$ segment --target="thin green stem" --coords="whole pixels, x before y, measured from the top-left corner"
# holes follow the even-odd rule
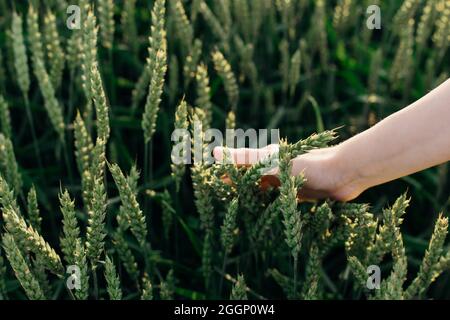
[[[297,294],[297,278],[298,260],[298,255],[294,257],[293,270],[293,278],[294,284],[293,286],[294,290],[294,294]]]
[[[98,279],[96,270],[96,266],[94,265],[92,265],[93,285],[94,283],[94,297],[97,301],[99,296],[98,283]]]
[[[31,111],[30,106],[29,100],[27,95],[24,95],[25,106],[27,115],[28,121],[30,125],[31,132],[36,156],[40,170],[43,172],[43,163],[41,158],[39,149],[38,144],[37,137],[34,125],[34,123]]]
[[[225,274],[225,272],[228,254],[226,252],[224,255],[222,267],[222,274]],[[220,297],[222,293],[223,283],[223,277],[220,278],[219,291],[219,295]]]

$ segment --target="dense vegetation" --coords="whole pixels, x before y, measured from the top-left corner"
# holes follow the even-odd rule
[[[385,299],[450,298],[450,253],[445,242],[448,227],[449,191],[447,164],[367,191],[356,203],[297,203],[297,193],[305,178],[289,176],[289,161],[297,155],[344,140],[424,95],[449,77],[450,0],[361,1],[351,0],[235,0],[75,1],[80,9],[80,30],[67,12],[69,1],[61,0],[24,2],[0,0],[0,206],[1,210],[0,291],[1,299],[253,299],[276,298],[303,299]],[[280,188],[261,190],[259,185],[265,161],[249,167],[204,164],[178,165],[171,162],[173,129],[280,128],[282,139],[279,152]],[[380,265],[383,274],[380,290],[367,290],[367,266]],[[376,4],[381,6],[382,30],[368,29],[366,7]],[[66,272],[70,266],[78,266],[78,279]],[[66,280],[80,288],[71,290]],[[224,183],[225,174],[231,183]]]

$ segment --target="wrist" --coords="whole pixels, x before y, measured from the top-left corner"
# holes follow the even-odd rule
[[[329,148],[332,149],[331,155],[326,163],[326,172],[330,172],[334,176],[335,186],[331,192],[333,198],[344,201],[348,201],[354,199],[369,187],[366,182],[364,176],[357,165],[355,165],[355,160],[349,158],[349,153],[344,150],[343,144],[342,144]]]

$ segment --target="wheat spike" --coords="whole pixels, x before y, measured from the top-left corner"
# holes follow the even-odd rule
[[[122,29],[128,31],[124,35],[124,39],[129,47],[134,53],[138,53],[138,34],[136,22],[136,0],[130,0],[124,2],[124,6],[121,17],[121,21]]]
[[[118,165],[114,164],[108,166],[118,189],[121,200],[124,207],[127,221],[129,224],[132,232],[142,247],[145,247],[146,243],[147,231],[146,219],[142,212],[136,199],[136,195],[130,187],[130,186]]]
[[[9,106],[4,98],[0,93],[0,131],[6,138],[11,139],[12,135],[11,120],[10,115]]]
[[[182,135],[182,136],[178,143],[182,143],[184,147],[189,141],[190,136],[187,131],[189,126],[188,117],[187,103],[183,100],[182,100],[177,108],[175,115],[175,129],[186,130],[186,133]],[[172,173],[172,177],[174,178],[176,185],[176,189],[179,190],[181,181],[184,175],[186,168],[184,164],[175,164],[173,160],[171,166]],[[187,159],[190,155],[187,150],[183,147],[183,152],[177,156],[181,159]]]
[[[212,104],[210,100],[210,91],[211,91],[209,82],[208,71],[206,65],[200,64],[197,68],[196,76],[197,90],[197,98],[195,104],[204,111],[205,115],[205,120],[203,123],[205,129],[210,126],[212,119]]]
[[[235,242],[235,233],[237,226],[237,222],[236,222],[238,211],[238,200],[236,197],[230,204],[225,215],[223,223],[221,227],[221,240],[222,246],[226,254],[230,254],[232,250],[233,246]]]
[[[183,68],[184,82],[184,86],[186,89],[189,85],[192,79],[196,77],[197,66],[202,52],[202,41],[199,39],[195,39],[193,44],[189,53],[185,59]]]
[[[40,233],[41,231],[41,227],[42,219],[38,205],[36,191],[34,186],[32,186],[32,187],[28,193],[27,200],[27,209],[29,220],[30,225],[38,232]]]
[[[114,0],[98,0],[98,8],[100,28],[101,41],[104,47],[110,49],[112,48],[113,44],[115,28],[114,15]]]
[[[80,289],[75,291],[75,297],[79,300],[87,300],[89,297],[89,274],[86,253],[86,251],[83,244],[80,239],[77,239],[75,245],[75,250],[73,256],[74,264],[80,268],[80,272],[78,281],[80,282]]]
[[[109,105],[108,105],[103,85],[97,62],[95,62],[91,68],[91,83],[92,95],[95,106],[97,119],[97,127],[98,135],[103,141],[105,143],[107,142],[110,134],[109,113]]]
[[[120,279],[116,272],[115,266],[112,260],[107,256],[106,255],[105,266],[105,278],[107,282],[107,290],[110,300],[121,300],[122,298],[122,292],[120,286]]]
[[[96,179],[94,182],[92,203],[88,212],[88,222],[86,244],[86,251],[87,257],[92,261],[94,269],[104,249],[104,240],[106,236],[106,229],[105,222],[107,202],[107,197],[104,184],[102,179]]]
[[[47,269],[55,274],[60,275],[63,269],[60,258],[58,255],[43,238],[40,234],[35,231],[32,227],[27,225],[24,219],[12,207],[2,209],[7,231],[13,235],[18,243],[19,247],[23,246],[41,258]]]
[[[239,91],[236,79],[234,75],[230,65],[221,52],[217,50],[217,51],[213,52],[212,57],[216,70],[219,74],[223,81],[230,105],[232,110],[236,110],[238,102],[239,96]]]
[[[14,56],[14,64],[18,83],[23,96],[27,96],[29,91],[30,85],[30,78],[29,73],[28,58],[26,52],[25,43],[23,33],[23,21],[21,16],[15,12],[12,15],[12,25],[11,36],[13,44],[12,45]]]
[[[113,241],[115,249],[119,258],[122,262],[126,271],[130,276],[133,280],[137,281],[139,274],[138,266],[136,260],[127,243],[123,235],[121,229],[113,234]]]
[[[152,12],[152,20],[151,35],[149,39],[149,56],[147,64],[148,66],[148,71],[150,74],[148,91],[144,114],[142,120],[142,128],[144,132],[144,138],[146,143],[149,143],[156,129],[156,122],[161,101],[161,96],[163,92],[164,80],[167,69],[167,44],[165,26],[165,11],[166,0],[156,0]]]
[[[45,62],[44,53],[43,38],[39,29],[39,18],[38,13],[31,4],[28,11],[27,22],[28,39],[30,46],[30,51],[33,63],[34,64],[38,60]]]
[[[145,273],[142,279],[142,289],[141,300],[153,300],[153,288],[149,277],[147,273]]]
[[[181,0],[173,0],[169,1],[171,12],[174,18],[174,22],[176,27],[176,32],[184,50],[189,51],[192,45],[194,37],[194,33],[193,28],[185,11],[183,4]]]
[[[0,171],[4,176],[8,184],[12,186],[16,195],[20,195],[22,187],[22,179],[21,175],[19,171],[19,167],[14,153],[13,146],[11,140],[7,138],[2,134],[0,132]]]
[[[39,285],[38,281],[35,279],[30,270],[12,235],[8,233],[3,235],[3,246],[5,250],[6,255],[15,274],[21,285],[25,291],[27,297],[31,300],[46,300],[43,292]]]
[[[440,215],[435,225],[434,231],[430,241],[429,246],[425,253],[419,272],[417,276],[405,292],[405,298],[411,299],[417,296],[421,297],[439,274],[436,273],[439,261],[442,255],[443,247],[448,231],[448,219]]]
[[[75,256],[77,242],[80,237],[80,230],[78,226],[75,209],[75,203],[70,197],[69,193],[66,189],[65,191],[60,193],[59,198],[60,203],[60,207],[63,217],[62,224],[63,222],[63,234],[60,239],[61,249],[64,255],[64,259],[68,265],[73,265],[75,262],[74,258]]]
[[[230,297],[230,300],[248,300],[247,293],[247,288],[244,277],[242,274],[238,275],[237,280],[235,283],[234,283]]]
[[[49,10],[45,17],[44,22],[44,35],[43,39],[45,44],[46,51],[50,69],[49,75],[53,86],[56,89],[60,87],[65,63],[65,54],[62,48],[60,38],[57,29],[57,24],[55,15]]]

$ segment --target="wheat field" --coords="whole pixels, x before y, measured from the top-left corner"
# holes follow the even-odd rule
[[[342,203],[330,200],[299,204],[296,197],[305,181],[304,176],[289,176],[290,160],[311,150],[333,145],[371,126],[420,97],[450,77],[450,0],[184,0],[0,1],[0,299],[109,300],[243,299],[381,299],[385,300],[450,298],[450,248],[447,239],[450,186],[448,164],[369,190],[354,202]],[[185,132],[180,141],[185,142],[196,129],[202,135],[209,129],[267,128],[280,130],[279,188],[260,188],[264,161],[248,167],[209,163],[180,164],[172,162],[172,133],[176,128]],[[367,28],[367,8],[373,4],[381,7],[381,30]],[[368,287],[368,266],[379,266],[382,275],[378,290]],[[192,148],[204,146],[205,141],[194,139]],[[190,151],[180,155],[191,160]]]

